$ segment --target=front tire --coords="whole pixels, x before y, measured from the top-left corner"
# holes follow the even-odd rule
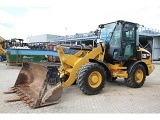
[[[140,88],[142,85],[143,87],[143,85],[145,81],[146,76],[146,72],[144,66],[142,64],[138,64],[134,66],[133,67],[130,73],[127,74],[129,74],[128,78],[125,79],[125,82],[127,86],[135,88]]]
[[[81,91],[85,94],[90,95],[94,95],[99,93],[100,92],[101,92],[105,85],[106,81],[106,72],[104,68],[100,65],[97,63],[92,63],[90,62],[82,66],[78,73],[77,78],[77,84]]]

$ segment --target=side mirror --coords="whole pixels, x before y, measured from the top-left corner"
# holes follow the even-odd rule
[[[102,23],[100,26],[99,24],[99,28],[104,28],[104,25]]]

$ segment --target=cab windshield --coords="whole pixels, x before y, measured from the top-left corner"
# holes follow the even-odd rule
[[[112,22],[114,23],[105,24],[103,28],[101,28],[100,36],[100,40],[102,40],[105,44],[105,42],[109,42],[110,41],[114,30],[116,25],[116,22]]]

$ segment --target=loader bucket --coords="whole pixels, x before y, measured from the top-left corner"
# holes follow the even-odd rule
[[[20,97],[20,100],[24,101],[28,104],[33,108],[35,108],[52,104],[58,103],[60,100],[62,93],[62,87],[57,66],[48,66],[48,67],[33,63],[25,62],[24,62],[21,70],[20,71],[16,81],[14,87],[12,87],[12,90],[17,93]]]

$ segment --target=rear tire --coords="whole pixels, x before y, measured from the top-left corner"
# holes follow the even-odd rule
[[[142,85],[143,87],[143,85],[145,81],[146,76],[146,72],[144,66],[142,64],[138,64],[134,66],[133,67],[130,73],[127,74],[129,74],[128,78],[125,79],[125,82],[127,86],[135,88],[140,88]]]
[[[90,95],[94,95],[99,93],[100,92],[101,92],[105,85],[106,81],[106,72],[104,68],[100,65],[97,63],[92,63],[90,62],[82,66],[78,73],[77,78],[77,84],[81,91],[85,94]]]

